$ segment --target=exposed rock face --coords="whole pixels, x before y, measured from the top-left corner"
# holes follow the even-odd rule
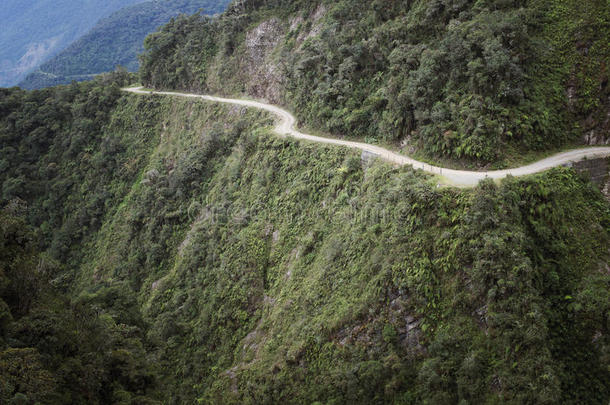
[[[279,68],[272,58],[272,54],[283,36],[283,30],[279,20],[275,18],[262,23],[246,35],[246,67],[250,78],[247,91],[251,95],[257,98],[262,98],[274,103],[280,103],[280,91],[282,80],[282,76]]]
[[[593,110],[586,118],[581,118],[579,123],[582,129],[582,140],[585,145],[610,145],[610,92],[607,87],[609,83],[608,79],[606,62],[602,62],[598,74],[597,78],[591,78],[599,84],[600,98],[600,105]],[[573,113],[582,114],[578,109],[579,104],[582,104],[581,99],[583,90],[576,77],[576,72],[573,72],[570,79],[566,85],[566,95],[568,110]],[[576,50],[583,56],[588,56],[591,44],[585,41],[576,41]]]
[[[585,128],[586,132],[583,138],[585,144],[590,145],[610,145],[610,96],[607,103],[608,107],[607,112],[605,118],[601,123],[596,121],[591,117],[585,121]]]
[[[566,166],[574,168],[577,172],[583,173],[590,177],[592,182],[598,185],[600,189],[610,202],[610,159],[606,158],[602,158],[600,159],[596,159],[584,160],[566,165]]]
[[[361,163],[364,169],[368,167],[372,164],[374,160],[378,158],[378,155],[372,153],[367,151],[362,151],[361,156]]]
[[[301,46],[304,41],[309,38],[313,37],[317,35],[322,31],[322,25],[319,20],[326,15],[327,11],[326,7],[322,3],[318,7],[308,19],[311,23],[311,27],[307,30],[308,29],[301,30],[298,34],[296,41],[297,45]],[[294,18],[291,22],[290,27],[290,31],[294,31],[300,28],[300,25],[306,21],[301,17],[299,16]]]
[[[610,145],[610,134],[604,134],[599,131],[591,130],[584,135],[584,143],[587,145]]]
[[[296,38],[299,46],[308,38],[318,35],[322,26],[319,21],[327,12],[326,6],[320,5],[306,20],[311,22],[310,29],[300,29],[305,20],[301,17],[296,17],[290,21],[288,27],[276,18],[265,21],[247,33],[245,42],[246,50],[244,57],[245,71],[247,75],[247,85],[246,90],[248,94],[256,98],[260,98],[276,104],[282,104],[281,98],[284,79],[283,69],[278,64],[275,54],[281,51],[283,41],[287,31],[301,30]]]

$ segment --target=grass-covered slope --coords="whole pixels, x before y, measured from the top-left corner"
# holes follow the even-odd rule
[[[165,97],[128,96],[117,92],[120,76],[91,83],[32,92],[4,91],[0,111],[3,162],[0,166],[3,214],[2,272],[0,279],[0,363],[2,402],[21,395],[47,403],[79,402],[134,403],[157,400],[167,403],[459,403],[604,403],[609,396],[608,249],[610,233],[610,207],[596,188],[567,168],[528,178],[507,180],[502,184],[484,183],[472,190],[440,189],[422,173],[363,159],[354,151],[278,138],[270,133],[268,117],[256,111]],[[38,293],[26,307],[20,300],[31,279],[39,280]],[[89,344],[77,349],[69,345],[75,332]],[[25,361],[30,383],[18,379]],[[31,228],[32,236],[23,237],[26,222]],[[32,276],[47,268],[48,278]]]
[[[143,42],[146,36],[173,18],[181,14],[193,14],[201,10],[203,14],[212,15],[224,11],[229,0],[156,0],[148,1],[124,8],[101,20],[89,31],[56,56],[39,66],[36,72],[30,73],[18,86],[29,89],[41,88],[61,84],[68,84],[73,80],[86,80],[92,75],[112,71],[119,65],[130,71],[136,71],[138,67],[137,55],[143,52]]]
[[[532,180],[510,181],[500,188],[488,183],[471,192],[437,189],[412,171],[375,164],[363,169],[359,155],[256,135],[235,151],[211,181],[204,204],[186,232],[175,241],[175,259],[168,274],[156,274],[145,283],[147,315],[156,319],[154,337],[169,343],[160,354],[165,368],[177,372],[170,385],[172,393],[183,402],[194,396],[211,403],[453,403],[515,402],[554,403],[601,402],[608,394],[606,345],[599,331],[606,329],[608,206],[591,187],[564,169]],[[128,239],[115,240],[119,227],[107,233],[119,244]],[[121,253],[124,258],[133,257],[138,248]],[[100,251],[103,260],[112,250]]]
[[[610,8],[605,0],[579,1],[496,0],[466,1],[450,0],[391,2],[373,0],[301,1],[248,0],[234,3],[219,20],[197,17],[183,18],[169,24],[147,39],[141,74],[145,85],[161,88],[181,88],[225,94],[245,93],[287,105],[307,124],[335,134],[393,143],[411,153],[481,165],[492,162],[498,166],[513,161],[525,152],[549,150],[567,144],[605,142],[608,137],[608,77]]]

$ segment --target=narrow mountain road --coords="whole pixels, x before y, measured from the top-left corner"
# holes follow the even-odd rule
[[[554,155],[525,166],[510,169],[489,171],[485,172],[449,169],[431,165],[374,145],[359,142],[315,136],[302,133],[295,129],[296,119],[291,113],[279,107],[261,102],[248,100],[223,98],[213,96],[174,92],[143,90],[141,86],[122,89],[131,93],[147,95],[152,94],[202,99],[208,101],[238,105],[266,110],[280,118],[275,128],[275,132],[282,136],[286,135],[315,142],[342,146],[359,149],[378,156],[390,162],[401,165],[411,165],[417,169],[421,169],[426,172],[441,176],[443,183],[456,186],[467,187],[475,186],[481,180],[485,178],[500,179],[509,175],[516,176],[521,176],[541,172],[554,167],[581,160],[585,158],[590,159],[610,156],[610,147],[593,147],[571,150]]]

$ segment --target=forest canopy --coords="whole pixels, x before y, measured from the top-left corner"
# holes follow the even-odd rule
[[[144,84],[152,87],[226,93],[245,93],[261,97],[269,96],[291,108],[304,123],[334,134],[400,145],[425,156],[501,166],[504,161],[527,151],[541,151],[579,142],[589,133],[607,134],[610,129],[607,117],[609,88],[606,61],[610,60],[610,46],[607,41],[610,8],[604,0],[585,1],[489,0],[380,1],[376,0],[307,1],[293,2],[248,0],[234,3],[220,19],[212,20],[200,17],[185,17],[174,20],[146,39],[140,74]],[[262,66],[261,75],[251,75]]]

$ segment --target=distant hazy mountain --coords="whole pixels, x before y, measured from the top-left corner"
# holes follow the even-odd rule
[[[126,6],[132,5],[144,0],[2,0],[0,8],[0,87],[5,87],[17,84],[21,80],[33,69],[71,43],[93,27],[97,21]]]
[[[134,72],[138,67],[137,55],[143,51],[143,42],[145,37],[172,18],[180,14],[193,14],[200,10],[205,14],[213,14],[223,12],[230,0],[154,0],[126,7],[99,21],[95,27],[59,54],[43,64],[34,72],[29,74],[19,85],[24,88],[31,89],[69,83],[73,80],[85,80],[95,74],[113,70],[118,64]]]

